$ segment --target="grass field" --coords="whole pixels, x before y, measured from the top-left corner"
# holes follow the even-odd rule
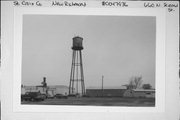
[[[83,97],[81,98],[76,98],[60,99],[47,99],[43,101],[33,101],[35,102],[27,101],[23,101],[22,104],[35,105],[75,105],[98,106],[135,106],[139,107],[144,106],[144,107],[148,106],[152,107],[155,106],[155,99],[153,98],[124,98],[118,97],[106,98],[102,98],[98,97],[90,98]]]

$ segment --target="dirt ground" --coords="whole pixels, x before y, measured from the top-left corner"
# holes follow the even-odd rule
[[[136,107],[141,106],[139,107],[144,106],[144,107],[148,106],[152,107],[155,106],[155,99],[153,98],[123,98],[119,97],[107,98],[100,98],[94,97],[96,98],[89,98],[84,97],[80,98],[75,98],[59,99],[55,99],[57,98],[51,99],[46,99],[43,101],[32,101],[34,102],[28,101],[22,101],[21,104],[43,105],[78,105],[95,106],[134,106]]]

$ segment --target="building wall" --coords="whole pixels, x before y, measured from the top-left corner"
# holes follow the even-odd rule
[[[43,94],[46,94],[46,90],[48,90],[46,88],[34,86],[25,86],[24,88],[26,93],[27,92],[39,92]]]
[[[124,93],[124,97],[137,97],[150,98],[155,98],[155,92],[153,89],[152,91],[150,90],[147,91],[147,90],[142,91],[144,90],[139,91],[133,90],[126,90]]]
[[[155,91],[134,91],[134,92],[133,96],[136,97],[140,97],[151,98],[155,98]]]
[[[133,92],[133,97],[146,97],[146,93],[144,92]]]
[[[92,97],[97,97],[104,96],[102,94],[102,90],[98,89],[86,89],[86,95]]]
[[[104,89],[102,92],[102,89],[86,89],[86,92],[87,96],[94,97],[103,97],[101,96],[108,97],[123,97],[123,95],[126,89]]]
[[[67,88],[63,87],[64,88],[58,87],[57,87],[55,91],[55,94],[60,94],[67,95],[69,92],[68,86]]]
[[[60,85],[56,85],[58,86],[49,86],[46,88],[38,86],[27,86],[21,87],[21,94],[25,94],[27,92],[40,92],[42,94],[46,94],[47,93],[51,96],[53,96],[57,94],[61,94],[66,95],[69,93],[69,88],[66,86]]]
[[[54,97],[55,93],[55,90],[47,90],[47,93],[48,97]]]
[[[21,87],[21,94],[25,94],[27,92],[39,92],[44,93],[42,88],[34,86],[23,86],[25,87]]]
[[[146,94],[146,98],[155,98],[155,93],[150,93],[152,94]]]

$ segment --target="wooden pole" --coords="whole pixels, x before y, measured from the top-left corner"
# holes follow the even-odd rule
[[[104,76],[102,76],[102,98],[103,96],[104,87],[103,89],[104,80],[103,82],[104,79]]]

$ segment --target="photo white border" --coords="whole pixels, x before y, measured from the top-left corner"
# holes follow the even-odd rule
[[[165,10],[161,8],[156,9],[138,8],[127,8],[129,9],[121,8],[70,8],[72,9],[66,8],[30,8],[16,7],[14,10],[14,62],[13,75],[14,73],[13,79],[14,77],[13,84],[13,112],[164,112],[165,110]],[[21,96],[21,74],[22,52],[22,30],[23,16],[24,14],[28,14],[59,15],[96,15],[119,16],[155,16],[156,18],[156,77],[155,84],[156,86],[155,107],[125,107],[119,106],[115,107],[95,106],[73,106],[52,105],[21,105],[20,94]]]

